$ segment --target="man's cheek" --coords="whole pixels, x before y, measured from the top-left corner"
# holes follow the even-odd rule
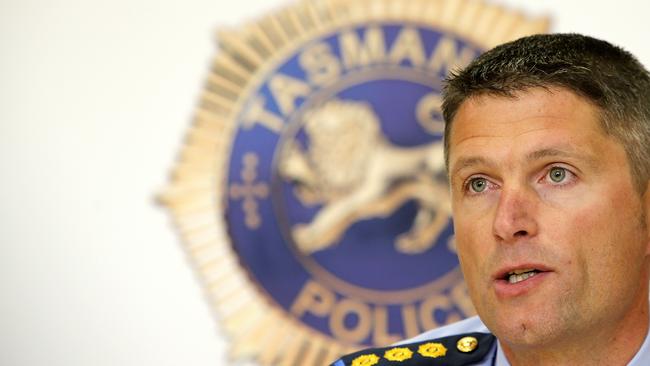
[[[580,272],[607,273],[613,258],[610,249],[612,249],[611,242],[617,236],[615,227],[617,222],[606,219],[602,210],[596,209],[575,210],[571,215],[560,215],[565,220],[559,220],[556,224],[549,227],[551,242],[558,246],[557,251],[561,253],[562,262],[561,266],[568,269],[572,268]]]
[[[485,252],[481,249],[471,243],[473,242],[468,238],[462,235],[456,237],[456,244],[457,250],[462,272],[468,285],[471,286],[476,282],[479,275],[479,270],[481,267],[480,258],[483,257],[479,254]]]
[[[539,221],[542,226],[540,234],[552,238],[551,241],[560,244],[568,245],[574,247],[586,238],[597,233],[600,230],[608,230],[608,223],[604,219],[602,210],[594,206],[582,205],[584,206],[575,206],[561,210],[549,210],[541,217],[539,217]]]

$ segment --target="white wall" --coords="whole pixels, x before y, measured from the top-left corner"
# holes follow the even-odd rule
[[[3,0],[0,5],[0,365],[226,365],[226,345],[165,211],[153,203],[154,194],[166,185],[168,173],[178,152],[214,49],[212,33],[217,27],[238,24],[285,3],[279,0],[196,0],[168,2],[149,0],[84,1],[78,0]],[[532,1],[500,0],[509,6],[553,17],[552,31],[574,31],[601,37],[628,48],[650,67],[650,48],[644,40],[650,34],[649,7],[645,1]]]

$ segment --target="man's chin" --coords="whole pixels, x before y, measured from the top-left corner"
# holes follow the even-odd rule
[[[524,309],[513,309],[508,311],[504,311],[491,319],[483,319],[488,328],[497,336],[501,343],[505,343],[515,347],[530,347],[541,346],[550,343],[556,334],[560,332],[560,323],[556,317],[551,316],[548,311],[538,310],[531,310],[532,308],[526,308]]]

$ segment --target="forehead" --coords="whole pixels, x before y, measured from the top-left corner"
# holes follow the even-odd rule
[[[469,98],[461,104],[456,114],[452,128],[452,135],[466,123],[476,122],[480,124],[471,128],[477,128],[481,125],[489,129],[496,129],[500,127],[526,129],[538,119],[540,123],[548,119],[567,122],[566,127],[577,122],[583,127],[588,127],[582,122],[589,122],[590,127],[599,127],[599,110],[584,98],[564,88],[531,88],[526,90],[518,92],[512,96],[505,96],[486,94],[477,95]],[[525,123],[514,124],[519,121]]]
[[[526,153],[533,147],[544,148],[544,144],[583,149],[587,148],[598,149],[595,145],[609,139],[601,128],[598,109],[583,98],[568,90],[559,88],[552,89],[532,88],[510,97],[487,95],[474,96],[463,103],[456,114],[449,139],[449,154],[450,172],[459,154],[479,152],[483,155],[495,155],[501,152],[505,154]]]

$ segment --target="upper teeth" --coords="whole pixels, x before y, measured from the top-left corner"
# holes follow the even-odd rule
[[[529,278],[533,276],[537,273],[534,269],[524,269],[520,270],[516,270],[509,272],[508,281],[512,284],[520,282]]]
[[[528,272],[534,271],[534,269],[518,269],[516,270],[511,271],[507,274],[520,274]]]

